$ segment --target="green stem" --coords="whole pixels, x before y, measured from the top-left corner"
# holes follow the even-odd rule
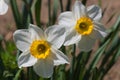
[[[70,69],[70,73],[69,80],[73,80],[74,69],[75,61],[75,55],[76,49],[76,45],[73,45],[73,49],[72,56],[72,61]]]

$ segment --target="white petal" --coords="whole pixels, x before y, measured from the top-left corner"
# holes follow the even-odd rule
[[[87,8],[87,12],[89,16],[90,17],[94,20],[100,21],[99,20],[101,19],[102,15],[102,10],[100,9],[101,8],[96,5],[93,5]]]
[[[74,29],[72,29],[65,34],[67,34],[64,45],[67,46],[77,43],[79,40],[80,42],[81,36],[81,35],[77,33]]]
[[[44,34],[43,30],[35,25],[31,24],[29,26],[29,30],[31,34],[32,35],[30,35],[33,40],[45,39],[44,38]]]
[[[100,34],[100,32],[96,30],[93,30],[91,34],[89,36],[94,39],[100,39],[104,37]]]
[[[58,18],[58,24],[63,25],[67,28],[70,27],[72,26],[70,25],[75,25],[75,20],[72,12],[69,11],[68,13],[68,11],[66,12],[61,13],[59,17]]]
[[[28,50],[24,51],[19,57],[18,60],[18,64],[19,68],[23,67],[27,67],[32,66],[37,62],[37,59],[32,56],[29,51],[30,50]]]
[[[8,9],[8,5],[3,1],[5,0],[0,0],[0,15],[2,15],[6,13]]]
[[[47,37],[47,41],[51,43],[51,45],[57,48],[60,48],[64,42],[66,34],[65,33],[65,28],[59,25],[55,25],[53,26],[49,26],[51,27],[47,28],[45,32]]]
[[[80,49],[81,51],[85,51],[85,52],[89,51],[93,48],[95,41],[96,40],[88,36],[82,36],[82,38],[81,39],[77,45]]]
[[[54,65],[58,65],[67,63],[68,64],[69,64],[69,60],[67,56],[65,55],[64,54],[64,53],[59,50],[58,50],[54,48],[52,48],[53,55],[54,61]]]
[[[3,1],[7,4],[10,4],[10,0],[5,0]]]
[[[37,74],[40,76],[45,77],[43,78],[48,78],[52,76],[53,72],[53,66],[54,68],[53,61],[54,60],[48,59],[39,59],[41,60],[37,60],[39,61],[33,66],[34,70],[36,73]]]
[[[13,35],[14,41],[16,45],[19,50],[24,51],[29,48],[30,44],[31,44],[31,40],[29,31],[26,29],[23,29],[15,31]]]
[[[82,16],[86,16],[86,9],[84,5],[79,1],[76,1],[74,5],[72,10],[76,20],[77,20]]]
[[[102,24],[98,22],[94,22],[95,28],[94,29],[98,31],[100,33],[102,37],[106,37],[107,35],[106,30],[103,24]]]

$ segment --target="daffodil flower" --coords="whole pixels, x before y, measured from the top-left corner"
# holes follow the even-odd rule
[[[28,67],[33,66],[34,71],[40,76],[47,78],[51,77],[53,73],[53,67],[57,65],[68,63],[69,63],[69,61],[67,57],[68,56],[66,56],[59,50],[58,50],[62,45],[65,39],[65,29],[62,27],[58,25],[51,26],[44,31],[38,27],[34,25],[30,24],[29,28],[27,29],[23,29],[15,31],[14,36],[14,40],[16,45],[18,49],[22,51],[21,55],[18,58],[18,65],[20,68],[23,67]]]
[[[4,15],[7,11],[8,9],[8,5],[6,1],[4,0],[0,0],[0,15]]]
[[[79,1],[76,1],[72,9],[72,11],[68,11],[61,13],[59,17],[58,18],[58,24],[65,26],[66,28],[67,35],[66,38],[64,45],[67,46],[71,45],[72,44],[77,44],[77,45],[81,50],[82,51],[87,51],[91,50],[94,44],[96,39],[100,39],[106,36],[105,28],[104,28],[103,24],[100,23],[100,20],[102,16],[102,14],[101,10],[98,6],[94,5],[90,6],[87,8]]]

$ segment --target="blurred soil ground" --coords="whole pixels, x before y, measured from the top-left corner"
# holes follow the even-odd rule
[[[112,26],[116,20],[118,16],[119,14],[120,16],[120,0],[99,0],[100,1],[102,2],[101,7],[104,12],[105,8],[106,10],[101,21],[102,21],[102,22],[105,26],[107,28],[113,27]],[[12,40],[12,35],[13,33],[16,29],[16,27],[12,13],[10,6],[8,12],[4,15],[0,16],[0,37],[1,35],[4,39],[4,40],[8,41]],[[107,74],[104,79],[105,80],[120,80],[120,57],[115,64]],[[48,0],[41,0],[43,1],[42,4],[41,20],[41,21],[44,25],[45,24],[48,22],[48,8],[47,3],[48,5]],[[98,0],[93,0],[88,0],[87,2],[87,6],[94,4],[98,5]],[[22,8],[21,1],[23,0],[17,0],[18,2],[19,9],[21,10]],[[109,23],[107,23],[109,19],[113,14],[115,14],[113,18],[112,19]],[[65,7],[67,0],[63,0],[64,7]],[[72,4],[74,4],[74,1],[76,0],[72,0]],[[59,13],[58,14],[59,16]]]

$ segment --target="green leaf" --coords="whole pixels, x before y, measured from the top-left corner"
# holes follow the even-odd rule
[[[15,21],[18,29],[24,28],[23,27],[21,16],[19,11],[18,8],[16,1],[17,0],[10,0],[12,10]]]
[[[65,73],[65,65],[61,65],[57,67],[56,68],[54,72],[54,76],[53,80],[65,80],[65,76],[66,78]]]
[[[100,75],[100,80],[102,80],[105,75],[111,68],[115,63],[120,55],[120,45],[118,46],[116,51],[114,51],[114,55],[113,53],[111,60],[110,58],[109,63],[107,63],[106,67],[101,69],[102,71],[102,73]],[[119,43],[118,42],[118,44],[119,44]]]
[[[3,75],[6,79],[7,78],[14,76],[11,72],[7,71],[4,71]]]
[[[102,6],[102,1],[100,0],[98,0],[98,5],[101,6]]]
[[[51,20],[52,22],[51,17],[51,0],[48,0],[48,15],[49,19],[48,26],[52,25],[51,24]]]
[[[116,14],[116,12],[114,12],[109,18],[106,23],[107,24],[113,19]]]
[[[118,43],[119,44],[117,53],[116,54],[114,58],[115,62],[117,60],[120,55],[120,44]],[[120,39],[119,40],[120,42]]]
[[[115,25],[110,28],[112,29],[109,29],[109,33],[107,37],[103,40],[101,44],[103,44],[110,38],[111,38],[111,42],[114,38],[112,37],[116,37],[114,36],[118,33],[120,26],[119,28],[120,22],[120,16],[119,16],[115,24],[113,24]]]
[[[120,18],[119,16],[118,19],[114,26],[111,28],[111,31],[109,35],[106,40],[103,42],[107,41],[107,39],[110,39],[109,45],[107,49],[107,50],[104,55],[105,55],[103,58],[102,62],[100,66],[100,77],[99,75],[100,80],[102,80],[102,79],[105,75],[110,69],[117,59],[120,53],[119,52],[119,42],[120,40],[118,35],[119,33]]]
[[[76,51],[76,45],[71,46],[73,47],[72,51],[73,50],[71,54],[72,56],[72,61],[71,59],[72,63],[71,61],[70,71],[69,80],[73,80],[74,77],[73,77],[75,65],[76,59],[75,61],[76,57],[75,55]]]
[[[1,53],[0,55],[0,80],[2,77],[3,73],[5,69],[2,58],[1,57]]]
[[[68,0],[67,2],[66,11],[70,11],[71,1],[72,0]]]
[[[34,0],[23,0],[24,2],[24,4],[22,14],[22,23],[24,24],[24,28],[28,28],[29,23],[33,23],[33,18],[31,10],[32,5],[33,1]]]
[[[13,80],[19,80],[20,75],[23,69],[22,68],[18,70]]]
[[[58,0],[54,0],[53,5],[53,11],[52,20],[52,24],[55,24],[57,18],[58,6],[59,5],[58,2],[59,4]]]
[[[110,55],[111,57],[116,49],[117,46],[118,48],[119,43],[119,39],[118,34],[116,34],[110,44],[108,49],[107,50],[104,55],[105,55],[103,58],[102,62],[100,66],[100,68],[105,66],[103,65],[107,65],[105,64],[109,61]]]
[[[61,12],[63,12],[63,1],[61,0],[60,1]]]
[[[104,52],[106,48],[106,47],[108,44],[110,40],[111,39],[108,39],[105,44],[98,49],[93,58],[92,62],[91,62],[88,70],[90,70],[94,68],[95,68],[96,64],[97,64],[101,56]]]
[[[90,80],[98,80],[99,74],[100,71],[99,71],[97,67],[95,67],[92,71],[91,75],[92,74],[91,78],[93,78]]]
[[[41,19],[41,6],[42,0],[37,0],[35,4],[35,16],[36,22],[39,27],[41,26],[40,17]]]
[[[82,2],[85,6],[87,2],[87,0],[82,0]]]
[[[0,43],[3,39],[3,37],[0,33]]]

